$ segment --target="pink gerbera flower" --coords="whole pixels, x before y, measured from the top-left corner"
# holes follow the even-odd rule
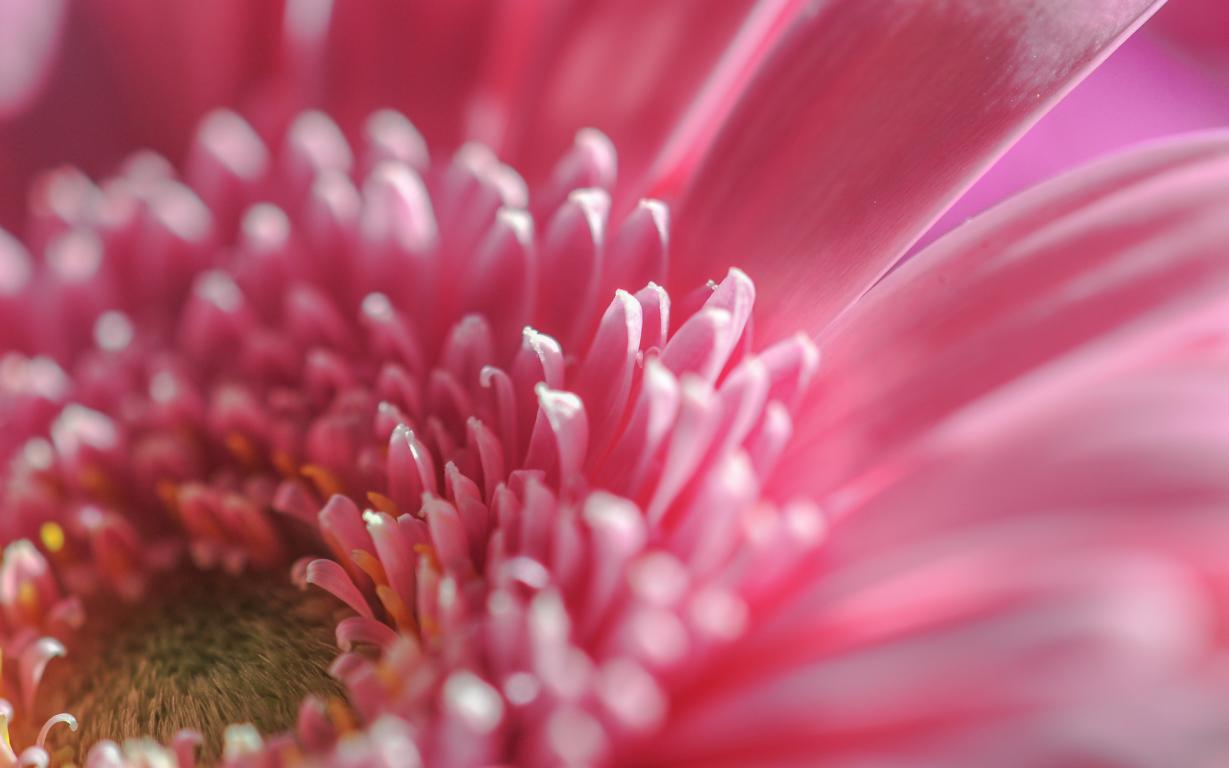
[[[24,219],[0,239],[0,648],[3,652],[0,764],[177,765],[792,765],[1212,765],[1229,753],[1225,676],[1227,373],[1229,135],[1212,133],[1146,148],[1037,188],[947,235],[884,279],[882,275],[995,156],[1153,10],[1152,0],[883,2],[595,3],[54,3],[0,0],[0,42],[22,46],[0,78],[0,157],[20,184],[34,163],[78,159],[30,180]],[[84,127],[99,92],[128,119]]]

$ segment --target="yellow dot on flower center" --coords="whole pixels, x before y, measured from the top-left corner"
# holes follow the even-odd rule
[[[62,550],[65,543],[65,535],[61,526],[54,521],[44,522],[40,529],[40,538],[47,551],[54,554]]]

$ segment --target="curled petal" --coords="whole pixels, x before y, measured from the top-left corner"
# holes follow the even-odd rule
[[[361,616],[370,619],[374,618],[371,608],[350,577],[340,565],[330,560],[316,559],[307,564],[305,574],[305,582],[320,587],[347,605]]]

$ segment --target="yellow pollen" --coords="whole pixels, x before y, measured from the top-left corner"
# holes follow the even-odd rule
[[[40,528],[40,538],[44,546],[48,552],[53,554],[58,553],[63,549],[65,542],[65,535],[61,526],[57,523],[53,521],[49,521],[42,524]]]
[[[329,718],[337,732],[343,735],[354,731],[356,726],[352,715],[347,705],[342,699],[331,696],[326,706]]]
[[[422,631],[424,637],[431,639],[435,639],[439,637],[440,633],[440,628],[437,622],[430,617],[425,615],[421,617]]]
[[[417,634],[418,629],[409,610],[400,597],[391,587],[381,585],[376,587],[377,597],[393,619],[399,629],[404,633]]]
[[[385,570],[379,560],[370,553],[364,550],[356,549],[351,552],[352,561],[378,585],[388,585],[388,579]]]
[[[169,511],[174,512],[178,512],[179,490],[179,486],[174,482],[167,480],[157,482],[155,490],[159,498]]]
[[[420,543],[413,546],[413,551],[427,559],[432,568],[437,571],[442,571],[442,567],[434,548],[429,545]]]
[[[328,498],[342,492],[342,485],[334,474],[322,466],[315,464],[305,464],[300,469],[301,475],[313,482],[319,492],[323,497]]]
[[[36,612],[38,605],[38,594],[34,584],[29,581],[23,581],[18,589],[18,603],[22,610],[32,615]]]
[[[297,476],[296,464],[291,455],[284,451],[279,450],[274,452],[272,456],[272,462],[275,468],[286,478],[292,478]]]
[[[402,689],[404,685],[405,676],[399,673],[389,664],[385,662],[379,662],[376,667],[376,675],[385,688],[390,694],[397,695]]]
[[[226,435],[224,442],[230,453],[248,469],[256,469],[260,464],[258,451],[250,439],[238,432],[232,432]]]
[[[276,764],[290,768],[304,765],[305,760],[302,752],[298,746],[292,743],[279,743],[271,754],[276,754]]]
[[[386,513],[395,518],[399,513],[398,507],[394,501],[388,497],[377,492],[371,491],[365,494],[370,503],[378,510]]]

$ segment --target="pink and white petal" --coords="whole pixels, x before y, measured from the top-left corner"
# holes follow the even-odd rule
[[[940,3],[835,1],[811,5],[813,13],[792,25],[727,118],[715,140],[660,159],[651,195],[679,201],[676,245],[668,288],[682,292],[736,263],[749,273],[761,292],[756,328],[769,341],[802,327],[816,333],[874,283],[985,168],[1160,4],[1152,0],[1097,0],[1075,6],[1059,0],[962,0]]]
[[[1229,347],[1222,340],[1092,382],[1074,374],[1031,393],[1009,392],[979,404],[928,437],[924,461],[833,523],[826,548],[794,592],[755,607],[747,637],[714,660],[715,670],[696,685],[674,692],[672,720],[653,743],[652,758],[662,763],[723,765],[754,756],[758,764],[788,765],[818,753],[833,765],[1213,765],[1229,755],[1226,609],[1229,571],[1219,550],[1229,534],[1228,424],[1213,416],[1229,410]]]
[[[826,494],[849,482],[879,482],[872,477],[901,456],[911,441],[965,405],[1018,380],[1057,365],[1084,366],[1093,374],[1121,359],[1160,354],[1207,328],[1221,328],[1229,311],[1229,260],[1224,256],[1229,237],[1229,133],[1215,133],[1162,144],[1095,165],[1022,195],[950,234],[885,279],[819,340],[824,354],[823,370],[796,420],[796,438],[781,468],[777,492]]]

